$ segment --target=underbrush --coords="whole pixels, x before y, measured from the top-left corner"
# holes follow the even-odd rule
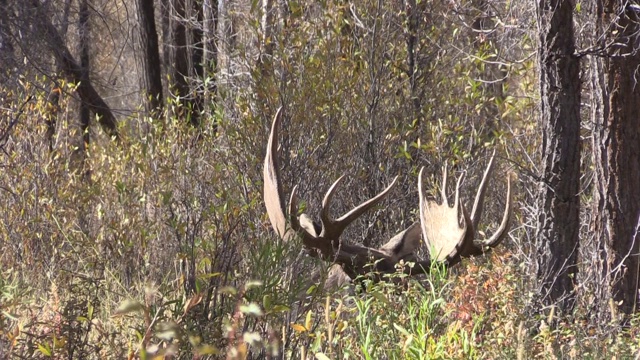
[[[220,288],[219,295],[229,303],[218,318],[204,316],[205,295],[201,293],[188,296],[178,289],[170,290],[170,283],[143,286],[126,294],[106,296],[106,286],[77,278],[70,283],[51,283],[50,289],[36,289],[18,280],[20,276],[10,270],[2,272],[2,355],[17,358],[214,358],[371,359],[573,359],[630,358],[638,352],[637,321],[626,330],[607,334],[578,322],[562,321],[552,328],[553,318],[525,319],[520,311],[522,305],[511,282],[497,283],[487,274],[449,276],[444,269],[435,268],[425,279],[409,279],[399,275],[382,282],[361,279],[351,295],[346,291],[321,296],[313,287],[294,298],[283,299],[284,278],[279,284],[268,283],[268,278],[246,282],[241,288]]]
[[[530,315],[526,309],[531,299],[520,257],[506,250],[482,259],[467,259],[451,274],[436,265],[426,277],[412,278],[396,275],[376,283],[367,278],[357,279],[353,288],[331,291],[320,288],[328,266],[303,254],[299,244],[284,244],[271,233],[262,203],[260,177],[262,142],[240,136],[219,117],[216,133],[196,132],[176,120],[161,124],[148,119],[131,119],[130,130],[116,143],[97,136],[86,152],[79,152],[73,136],[57,138],[54,152],[42,138],[46,130],[39,111],[45,106],[40,98],[16,125],[0,156],[0,239],[0,358],[50,358],[89,359],[156,358],[429,359],[628,358],[638,353],[637,318],[625,330],[614,324],[593,324],[583,314],[557,320],[552,309],[541,315]],[[60,134],[74,134],[73,127],[62,122]]]

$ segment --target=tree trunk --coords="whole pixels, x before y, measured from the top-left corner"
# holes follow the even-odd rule
[[[90,48],[89,44],[90,28],[89,18],[90,14],[89,9],[89,0],[82,0],[80,4],[79,13],[79,40],[80,56],[81,78],[81,82],[89,82],[90,80],[89,74],[90,66]],[[83,100],[80,104],[79,118],[81,131],[83,140],[79,150],[84,152],[88,145],[90,140],[89,128],[91,115],[89,106]]]
[[[92,85],[90,81],[83,81],[83,73],[82,68],[74,58],[67,47],[64,41],[43,10],[38,0],[32,0],[33,9],[38,12],[37,17],[37,23],[43,35],[48,41],[49,47],[60,66],[61,70],[70,81],[78,84],[76,91],[81,99],[83,103],[87,104],[91,111],[98,116],[98,121],[101,126],[108,135],[113,137],[117,137],[117,127],[115,117],[106,103]]]
[[[419,13],[416,0],[405,0],[404,5],[406,17],[405,33],[407,53],[407,71],[409,79],[410,94],[413,110],[414,118],[409,121],[416,121],[415,127],[419,127],[421,118],[420,114],[422,109],[421,100],[417,93],[417,83],[416,78],[419,71],[416,66],[416,56],[418,37],[418,33]]]
[[[163,73],[173,75],[172,71],[173,71],[173,39],[172,41],[173,33],[171,24],[172,10],[172,6],[173,0],[160,0],[161,18],[161,27],[162,41],[161,41],[163,50],[162,53],[162,65]],[[168,86],[172,86],[169,83]]]
[[[14,52],[11,30],[8,21],[7,17],[10,12],[10,10],[6,0],[0,0],[0,63],[9,64],[13,62]]]
[[[53,77],[53,83],[47,99],[47,110],[45,116],[45,122],[47,126],[46,138],[49,146],[49,152],[53,151],[54,140],[59,112],[59,104],[62,91],[59,81],[59,77],[63,70],[60,63],[56,60],[56,73]],[[63,19],[61,22],[61,28],[59,32],[61,38],[65,38],[68,30],[69,19],[71,4],[71,0],[65,0],[63,11]]]
[[[189,88],[187,80],[189,76],[189,63],[187,30],[185,24],[186,13],[185,4],[186,0],[175,0],[173,3],[173,8],[175,12],[173,15],[172,38],[174,46],[173,75],[174,86],[178,96],[185,99],[189,93]]]
[[[602,294],[620,305],[620,310],[627,314],[637,311],[640,238],[639,233],[640,200],[640,118],[637,113],[640,108],[640,91],[637,80],[637,70],[640,66],[640,54],[636,35],[640,29],[638,13],[629,3],[615,0],[599,0],[596,7],[597,25],[596,37],[605,51],[606,56],[593,58],[591,82],[595,100],[592,115],[595,128],[593,140],[594,161],[596,169],[595,203],[593,227],[596,239],[603,243],[604,271],[610,285],[609,293]]]
[[[203,101],[214,103],[218,102],[217,96],[218,56],[218,26],[219,22],[218,5],[218,0],[204,0],[202,5],[203,23],[202,23],[204,32],[202,41],[203,45],[203,57],[202,62],[204,67],[203,71],[206,77],[210,78],[209,84],[205,84],[203,97]],[[218,124],[213,124],[214,133]]]
[[[575,44],[573,25],[573,6],[570,0],[547,0],[539,2],[537,12],[539,28],[539,51],[542,143],[543,174],[539,191],[536,237],[539,241],[537,261],[537,276],[541,290],[542,302],[546,305],[556,304],[566,313],[572,310],[575,301],[574,284],[579,242],[579,235],[580,147],[580,96],[579,59],[574,56]]]
[[[263,77],[268,76],[273,72],[272,61],[275,44],[273,37],[273,32],[275,24],[275,15],[274,0],[262,0],[262,13],[261,26],[263,34],[262,45],[262,53],[260,54],[258,66],[260,72]]]
[[[172,39],[174,46],[173,74],[174,88],[177,96],[179,96],[184,106],[184,114],[192,126],[200,126],[200,117],[202,109],[202,102],[199,97],[198,91],[189,85],[193,77],[202,76],[202,54],[201,33],[197,30],[186,26],[192,14],[194,9],[199,12],[194,14],[200,23],[201,19],[201,12],[195,7],[194,3],[187,0],[174,0],[173,5],[174,13],[171,19],[173,24],[172,29]]]
[[[143,79],[143,87],[146,100],[145,104],[148,115],[157,115],[162,112],[163,102],[162,75],[160,61],[158,38],[156,27],[154,11],[154,0],[137,0],[140,29],[140,37],[142,49]]]
[[[253,75],[254,88],[255,98],[253,103],[258,113],[263,114],[263,123],[270,123],[270,115],[276,112],[271,108],[269,100],[276,88],[276,83],[274,77],[273,57],[276,43],[273,37],[276,24],[276,9],[274,5],[275,0],[261,0],[261,35],[260,44],[258,57],[255,66],[255,71]]]
[[[203,0],[202,6],[203,22],[203,28],[204,32],[203,37],[203,50],[204,48],[203,61],[207,72],[215,71],[217,67],[216,65],[217,61],[217,47],[218,17],[218,0]]]
[[[198,6],[198,2],[194,1],[192,3],[192,10],[198,24],[191,29],[191,42],[190,47],[191,65],[193,70],[190,75],[196,79],[192,79],[191,84],[196,84],[204,82],[205,78],[203,61],[204,59],[204,47],[203,43],[204,29],[204,18],[202,6]],[[192,117],[192,125],[196,126],[200,124],[203,108],[203,90],[196,86],[190,86]]]

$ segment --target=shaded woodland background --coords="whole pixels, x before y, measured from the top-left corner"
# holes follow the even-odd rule
[[[637,88],[639,5],[636,1],[515,1],[326,1],[310,4],[295,1],[149,0],[0,0],[0,265],[0,354],[20,358],[144,358],[155,356],[170,358],[606,358],[637,355],[638,248],[640,151],[640,92]],[[299,245],[283,244],[271,230],[262,201],[262,164],[271,119],[280,106],[285,114],[281,151],[286,194],[295,184],[307,210],[318,211],[325,190],[342,174],[347,175],[333,211],[340,214],[381,191],[398,174],[401,182],[383,204],[348,229],[342,239],[375,247],[416,220],[418,170],[424,165],[434,194],[445,162],[457,174],[467,171],[463,197],[471,197],[491,153],[497,150],[499,167],[490,186],[487,234],[500,219],[508,173],[517,181],[511,234],[499,251],[448,270],[435,267],[427,277],[378,283],[361,280],[366,290],[324,291],[319,277],[328,265],[306,256]]]

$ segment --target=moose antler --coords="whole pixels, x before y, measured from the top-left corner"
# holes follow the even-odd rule
[[[419,175],[419,194],[420,220],[396,235],[384,245],[377,249],[356,245],[341,241],[340,237],[347,226],[370,209],[374,207],[387,195],[396,183],[397,176],[388,187],[371,199],[359,205],[338,219],[331,218],[329,210],[333,196],[344,175],[334,182],[325,195],[320,213],[320,224],[315,224],[307,214],[297,215],[297,186],[293,188],[290,198],[287,218],[285,211],[277,152],[278,144],[278,133],[283,109],[279,108],[274,118],[268,142],[264,165],[264,199],[270,221],[274,229],[284,241],[301,237],[304,246],[309,249],[312,256],[316,256],[339,265],[350,278],[374,270],[385,272],[393,272],[400,260],[415,261],[421,238],[426,242],[431,251],[431,258],[417,262],[418,267],[404,269],[412,274],[425,273],[430,267],[431,260],[451,265],[459,262],[461,258],[481,254],[500,243],[507,234],[511,209],[511,198],[510,183],[508,179],[507,202],[501,225],[492,237],[484,242],[475,239],[476,232],[483,206],[486,184],[493,168],[493,155],[488,165],[475,198],[472,214],[468,215],[459,196],[459,191],[463,177],[458,178],[453,206],[449,206],[446,194],[447,169],[443,169],[442,204],[426,199],[423,191],[422,180],[423,168]],[[368,266],[373,263],[374,269]]]
[[[462,202],[459,198],[459,191],[464,175],[459,177],[456,187],[453,207],[448,206],[448,198],[446,194],[447,172],[446,165],[443,169],[443,179],[441,188],[442,204],[432,200],[426,200],[423,190],[422,181],[423,167],[420,172],[418,178],[419,186],[420,218],[423,238],[430,248],[431,258],[437,261],[443,261],[450,265],[460,262],[461,258],[480,255],[498,245],[506,236],[508,232],[511,212],[511,188],[509,176],[507,179],[507,200],[502,221],[499,227],[490,239],[484,240],[476,239],[477,230],[484,203],[487,182],[493,170],[495,152],[491,157],[477,191],[471,215],[468,214]]]

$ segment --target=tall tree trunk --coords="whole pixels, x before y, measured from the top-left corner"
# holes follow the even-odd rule
[[[420,142],[420,135],[419,130],[424,120],[423,112],[423,91],[419,85],[419,79],[421,74],[424,70],[418,63],[419,30],[420,18],[419,16],[421,11],[416,0],[404,0],[405,20],[404,30],[407,56],[407,73],[409,80],[409,94],[412,105],[411,118],[407,119],[410,126],[411,132],[415,134],[412,140],[415,144]],[[413,161],[417,161],[419,151],[418,147],[411,146],[409,149],[410,156]],[[406,182],[403,186],[409,186]],[[405,190],[410,190],[406,187]]]
[[[79,11],[79,42],[80,56],[81,78],[81,82],[89,82],[90,80],[89,74],[90,70],[90,38],[90,24],[89,19],[90,15],[89,4],[89,0],[81,0]],[[91,115],[89,106],[83,100],[80,104],[79,116],[80,126],[82,137],[82,146],[78,149],[82,151],[86,150],[90,140],[89,128]]]
[[[173,5],[173,9],[175,12],[173,15],[172,38],[174,46],[173,73],[173,78],[175,90],[178,96],[185,99],[189,94],[189,87],[187,82],[189,75],[189,66],[188,43],[187,30],[185,25],[186,11],[186,0],[174,0]]]
[[[206,72],[215,72],[217,68],[218,48],[217,49],[218,27],[218,0],[203,0],[202,6],[203,20],[203,27],[204,31],[203,38],[203,47],[204,51],[203,60]]]
[[[47,109],[45,117],[45,122],[47,126],[46,138],[49,146],[49,152],[53,151],[54,140],[59,112],[59,104],[62,93],[61,84],[60,86],[59,78],[63,72],[61,65],[57,60],[56,62],[56,73],[53,77],[53,83],[50,90],[47,101]],[[59,33],[61,38],[65,39],[68,29],[69,17],[71,5],[71,0],[65,0],[63,11],[63,15],[61,23],[61,27]]]
[[[173,43],[172,36],[173,38],[172,23],[171,19],[172,17],[172,8],[173,0],[160,0],[161,18],[162,50],[162,65],[163,73],[173,75]],[[172,84],[167,84],[169,88]]]
[[[14,54],[14,49],[12,39],[11,30],[7,19],[10,9],[7,3],[7,0],[0,0],[0,63],[8,64],[12,62]]]
[[[191,9],[197,21],[197,25],[192,28],[191,33],[190,53],[192,70],[191,74],[192,78],[191,84],[198,84],[204,82],[204,47],[203,43],[204,29],[204,18],[202,6],[199,6],[197,1],[192,1],[192,5]],[[190,95],[192,114],[192,124],[195,126],[200,125],[203,108],[203,90],[196,85],[190,86]]]
[[[143,87],[147,100],[145,103],[147,113],[153,116],[161,113],[163,105],[162,75],[160,61],[158,38],[155,21],[154,0],[137,0],[140,29],[140,39],[142,48],[143,80]]]
[[[202,61],[204,69],[203,70],[207,77],[211,79],[208,84],[204,89],[205,93],[203,97],[205,101],[216,103],[217,91],[218,51],[218,26],[219,22],[218,5],[218,0],[204,0],[202,5],[203,21],[203,28],[204,32],[202,41],[203,45],[203,57]]]
[[[272,61],[275,44],[273,37],[273,33],[275,24],[276,14],[274,6],[274,0],[262,0],[262,13],[261,26],[263,34],[262,45],[262,52],[258,60],[259,61],[258,65],[260,73],[263,77],[268,76],[273,72]]]
[[[174,84],[173,84],[176,94],[183,102],[185,112],[184,115],[188,118],[191,125],[196,126],[200,126],[200,117],[202,109],[202,102],[199,97],[197,89],[191,87],[190,83],[193,83],[193,77],[202,76],[202,44],[200,43],[202,36],[200,31],[190,27],[186,27],[194,9],[199,13],[195,13],[196,17],[200,22],[202,18],[200,11],[194,6],[195,2],[188,0],[173,0],[173,7],[174,13],[171,19],[173,24],[172,29],[172,39],[174,46],[173,77]]]
[[[573,22],[573,2],[569,0],[543,0],[538,3],[537,15],[539,30],[539,50],[541,113],[543,174],[539,194],[536,237],[540,243],[537,259],[538,265],[537,276],[542,292],[542,302],[547,305],[557,304],[565,313],[573,309],[575,296],[574,287],[579,241],[580,140],[580,96],[579,59],[574,55],[575,45]]]
[[[255,105],[258,112],[264,114],[264,122],[268,123],[270,114],[274,113],[273,109],[269,109],[269,98],[274,87],[273,80],[274,73],[273,68],[273,57],[275,45],[273,34],[276,18],[276,9],[274,6],[274,0],[262,0],[261,9],[261,25],[262,37],[260,45],[260,52],[257,61],[256,68],[256,72],[254,77],[256,98]]]
[[[417,82],[416,80],[419,70],[416,65],[417,50],[418,42],[418,28],[419,12],[416,0],[405,0],[404,5],[406,17],[405,33],[407,53],[407,71],[409,79],[410,94],[411,100],[413,106],[414,118],[409,120],[416,122],[415,126],[419,128],[421,119],[420,113],[422,108],[421,99],[417,92]]]
[[[114,137],[118,137],[116,120],[108,105],[97,92],[90,81],[83,81],[83,74],[81,65],[76,61],[67,47],[63,39],[50,21],[38,0],[32,0],[31,3],[36,13],[36,24],[41,32],[43,37],[48,40],[48,44],[51,51],[56,60],[60,65],[61,70],[70,81],[78,84],[76,91],[83,103],[87,104],[91,111],[98,116],[98,121],[101,126],[108,135]]]
[[[599,0],[596,7],[597,25],[596,39],[600,39],[600,44],[606,52],[606,56],[593,58],[591,82],[594,94],[593,121],[595,128],[593,140],[594,159],[596,174],[594,221],[595,237],[603,243],[604,270],[611,286],[610,293],[603,295],[611,298],[620,305],[620,310],[627,314],[637,311],[639,271],[640,229],[640,133],[640,117],[637,112],[640,107],[640,91],[637,70],[640,66],[640,54],[637,34],[640,30],[637,1]]]

